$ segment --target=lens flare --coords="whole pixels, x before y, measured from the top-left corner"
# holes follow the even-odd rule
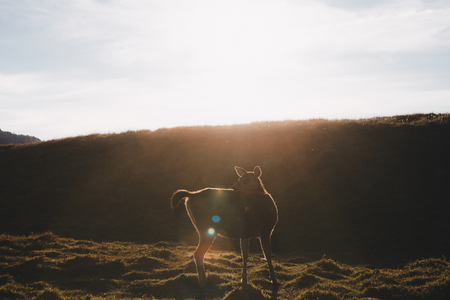
[[[208,234],[213,235],[215,235],[215,232],[214,228],[209,228],[208,230]]]
[[[216,215],[215,214],[212,218],[213,222],[217,223],[220,222],[220,217]]]

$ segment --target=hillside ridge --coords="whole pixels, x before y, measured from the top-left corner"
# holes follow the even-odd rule
[[[257,165],[262,168],[264,185],[278,204],[279,220],[273,236],[274,253],[288,253],[298,251],[320,255],[325,254],[350,262],[355,261],[370,264],[395,265],[415,259],[450,255],[449,211],[450,156],[450,116],[446,114],[419,114],[356,120],[317,120],[260,122],[243,125],[166,128],[153,131],[132,131],[115,134],[96,134],[30,144],[0,146],[0,227],[2,232],[15,235],[52,231],[59,236],[100,241],[128,241],[142,243],[169,241],[196,245],[197,235],[184,210],[170,210],[169,198],[179,188],[195,190],[207,187],[230,187],[238,179],[233,169],[235,165],[250,169]],[[214,247],[234,249],[235,243],[217,239]],[[259,252],[257,243],[253,240],[252,248]]]

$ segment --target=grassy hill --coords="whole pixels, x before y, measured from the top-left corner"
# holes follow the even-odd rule
[[[189,246],[197,244],[197,235],[184,210],[170,210],[169,197],[179,188],[194,190],[206,187],[229,187],[238,179],[232,167],[236,165],[249,169],[259,164],[263,171],[262,180],[278,205],[279,221],[273,236],[274,254],[307,255],[311,257],[326,255],[347,263],[358,263],[382,266],[398,266],[413,260],[450,254],[450,200],[450,115],[427,114],[389,117],[350,121],[309,120],[305,121],[264,122],[242,125],[207,127],[186,127],[103,135],[90,135],[30,144],[0,146],[0,231],[9,235],[18,235],[51,231],[58,236],[102,242],[120,241],[151,244],[161,241],[182,242]],[[233,249],[235,244],[217,240],[216,248]],[[255,241],[251,247],[259,247]]]

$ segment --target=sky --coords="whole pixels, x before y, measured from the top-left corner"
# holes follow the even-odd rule
[[[450,0],[170,0],[39,0],[0,0],[0,130],[29,135],[45,140],[97,133],[108,133],[179,126],[218,125],[274,120],[298,120],[315,118],[338,119],[355,119],[417,113],[450,113]]]

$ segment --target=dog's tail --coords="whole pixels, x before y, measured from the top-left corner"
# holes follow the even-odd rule
[[[184,200],[192,194],[192,193],[186,190],[177,190],[172,196],[170,201],[171,205],[171,208],[174,209],[178,206],[181,201],[186,201]]]

